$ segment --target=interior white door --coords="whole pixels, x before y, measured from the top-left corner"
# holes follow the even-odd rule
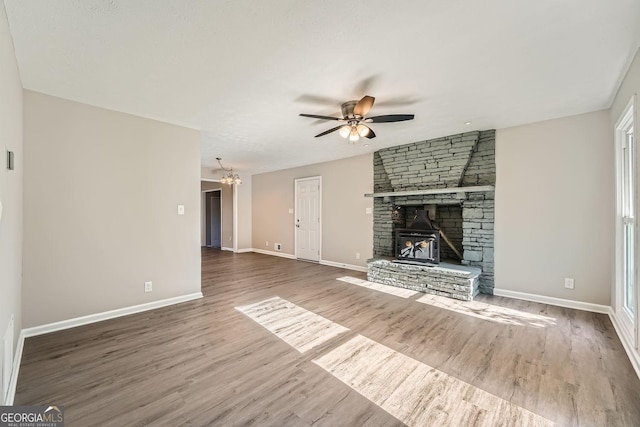
[[[315,261],[320,261],[321,229],[321,177],[312,177],[314,178],[296,179],[295,183],[296,206],[295,219],[296,257],[300,259]]]

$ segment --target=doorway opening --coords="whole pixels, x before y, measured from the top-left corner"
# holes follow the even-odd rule
[[[200,219],[201,223],[201,247],[210,247],[232,252],[236,250],[236,243],[235,239],[236,231],[234,227],[235,203],[235,186],[222,185],[218,180],[201,179]]]
[[[205,246],[209,247],[218,248],[222,248],[222,210],[221,189],[216,189],[214,190],[210,190],[204,193],[205,205]]]

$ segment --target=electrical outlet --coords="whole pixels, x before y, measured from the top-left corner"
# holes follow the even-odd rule
[[[279,243],[274,243],[274,249],[277,251],[281,251],[281,246],[283,246]]]
[[[267,240],[265,246],[268,247],[269,247],[269,243]]]
[[[565,282],[564,287],[568,289],[574,289],[574,278],[565,278]]]
[[[153,286],[151,281],[147,281],[149,282],[145,282],[144,287],[144,291],[145,293],[152,292],[152,286]]]
[[[358,261],[360,258],[360,253],[356,253],[356,256],[355,256]]]

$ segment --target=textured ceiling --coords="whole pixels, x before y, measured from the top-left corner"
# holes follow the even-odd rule
[[[640,42],[640,0],[417,0],[398,2],[382,1],[224,0],[4,0],[23,84],[28,89],[93,105],[199,129],[202,133],[202,166],[217,169],[215,157],[223,157],[224,164],[242,171],[255,173],[363,154],[381,148],[476,129],[498,128],[601,109],[609,107],[612,97]],[[367,148],[363,142],[348,144],[336,133],[318,139],[312,136],[337,124],[299,117],[298,112],[334,115],[340,113],[340,103],[368,94],[377,97],[372,114],[414,113],[414,121],[372,125],[377,135]]]

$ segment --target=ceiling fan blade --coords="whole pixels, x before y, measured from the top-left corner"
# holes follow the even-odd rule
[[[405,121],[414,119],[414,114],[394,114],[392,115],[385,115],[370,117],[366,119],[366,123],[383,123],[394,122]]]
[[[346,125],[341,125],[336,127],[335,127],[321,133],[317,135],[314,136],[317,137],[318,137],[326,135],[335,131]]]
[[[335,117],[327,116],[320,115],[306,114],[301,113],[300,116],[312,118],[328,120],[343,120],[343,118],[339,118]]]
[[[369,96],[365,96],[355,105],[353,112],[354,115],[358,115],[362,117],[366,116],[366,115],[372,108],[376,98]]]
[[[376,135],[372,129],[370,127],[369,129],[369,133],[365,135],[366,138],[371,139],[375,138],[376,136]]]

